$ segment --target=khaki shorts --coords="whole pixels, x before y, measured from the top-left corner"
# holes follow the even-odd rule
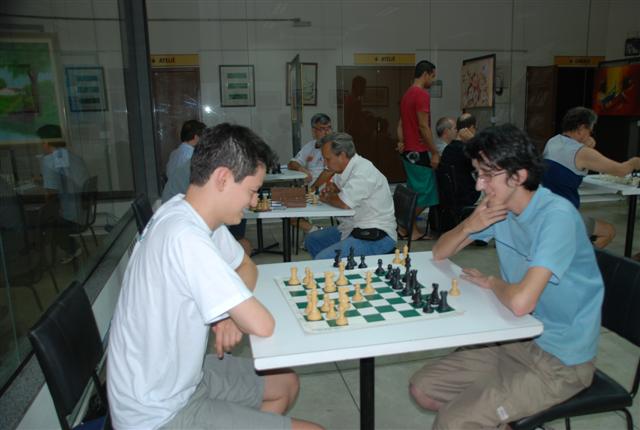
[[[203,378],[186,405],[166,424],[161,428],[166,429],[234,429],[238,430],[255,429],[291,429],[291,420],[287,417],[258,410],[262,403],[264,388],[264,378],[256,374],[251,360],[227,355],[221,360],[212,355],[206,355],[203,367]]]
[[[595,369],[592,361],[574,366],[566,366],[558,359],[540,348],[532,340],[488,346],[461,349],[432,364],[425,366],[413,375],[410,381],[412,385],[430,398],[445,403],[438,412],[433,429],[479,428],[495,427],[536,413],[571,397],[590,385]]]

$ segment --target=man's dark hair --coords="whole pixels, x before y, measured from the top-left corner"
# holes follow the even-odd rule
[[[426,71],[428,74],[432,74],[435,71],[435,67],[436,68],[434,64],[426,60],[422,60],[416,64],[414,74],[414,78],[420,78]]]
[[[463,128],[476,127],[477,125],[477,121],[475,116],[469,113],[463,113],[456,121],[456,127],[458,130],[462,130]]]
[[[182,142],[187,142],[192,140],[196,136],[201,136],[206,126],[205,124],[197,120],[187,120],[183,125],[181,130],[180,137]]]
[[[569,132],[577,130],[582,124],[588,128],[592,128],[597,122],[597,114],[593,110],[583,107],[575,107],[567,111],[562,121],[562,132]]]
[[[240,182],[247,176],[255,174],[257,168],[261,165],[266,168],[272,161],[274,155],[271,149],[260,137],[247,127],[223,123],[212,128],[205,128],[201,138],[195,147],[191,162],[190,183],[199,186],[204,185],[218,166],[230,168],[236,182]]]
[[[39,138],[44,139],[58,139],[62,138],[62,132],[60,126],[53,124],[47,124],[38,128],[36,132]]]
[[[522,131],[512,124],[506,124],[499,126],[489,127],[478,134],[465,145],[464,151],[468,158],[478,161],[493,170],[505,170],[509,176],[516,174],[518,170],[523,169],[528,170],[528,176],[523,185],[528,191],[535,191],[540,183],[543,171],[543,163],[540,155],[533,144]]]

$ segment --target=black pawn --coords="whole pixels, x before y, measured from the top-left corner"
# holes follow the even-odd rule
[[[429,314],[435,312],[428,301],[423,308],[423,313]]]
[[[404,282],[408,282],[410,270],[411,268],[411,261],[409,256],[408,255],[405,261],[405,266],[406,270],[403,276],[402,281]]]
[[[393,272],[393,268],[392,264],[388,264],[387,269],[386,276],[385,274],[385,279],[390,280]]]
[[[446,291],[441,291],[440,294],[440,303],[437,309],[439,313],[446,312],[453,310],[448,304],[447,302],[447,298],[448,292]]]
[[[338,268],[341,260],[341,249],[336,249],[335,252],[335,254],[333,266],[334,267]]]
[[[392,289],[397,290],[401,290],[403,287],[399,277],[398,274],[395,269],[392,269],[391,272],[391,279],[390,277],[391,285]]]
[[[381,276],[385,275],[385,271],[383,267],[383,264],[382,259],[378,259],[378,266],[376,270],[375,269],[375,273],[377,276]]]
[[[414,290],[412,295],[413,305],[417,308],[422,306],[422,298],[420,292],[421,291],[416,291]]]
[[[359,269],[363,269],[368,267],[366,263],[365,262],[365,257],[363,254],[360,258],[361,261],[359,265],[358,266]]]
[[[432,286],[433,289],[431,295],[430,294],[429,304],[433,307],[437,308],[440,303],[440,300],[438,290],[439,286],[437,283],[433,283]]]

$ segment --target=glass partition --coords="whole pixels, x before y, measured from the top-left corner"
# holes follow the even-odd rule
[[[104,253],[111,229],[128,208],[134,189],[123,75],[123,61],[118,4],[116,0],[74,2],[9,1],[0,6],[0,70],[0,386],[4,385],[31,350],[27,335],[30,328],[60,292],[76,279],[84,280]]]

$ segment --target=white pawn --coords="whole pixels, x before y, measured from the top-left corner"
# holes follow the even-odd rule
[[[291,276],[289,280],[288,281],[288,285],[293,286],[301,285],[300,284],[300,280],[298,279],[297,272],[297,268],[295,267],[291,267]]]
[[[451,288],[449,292],[449,296],[459,296],[461,293],[459,288],[458,285],[457,279],[453,278],[452,281]]]

